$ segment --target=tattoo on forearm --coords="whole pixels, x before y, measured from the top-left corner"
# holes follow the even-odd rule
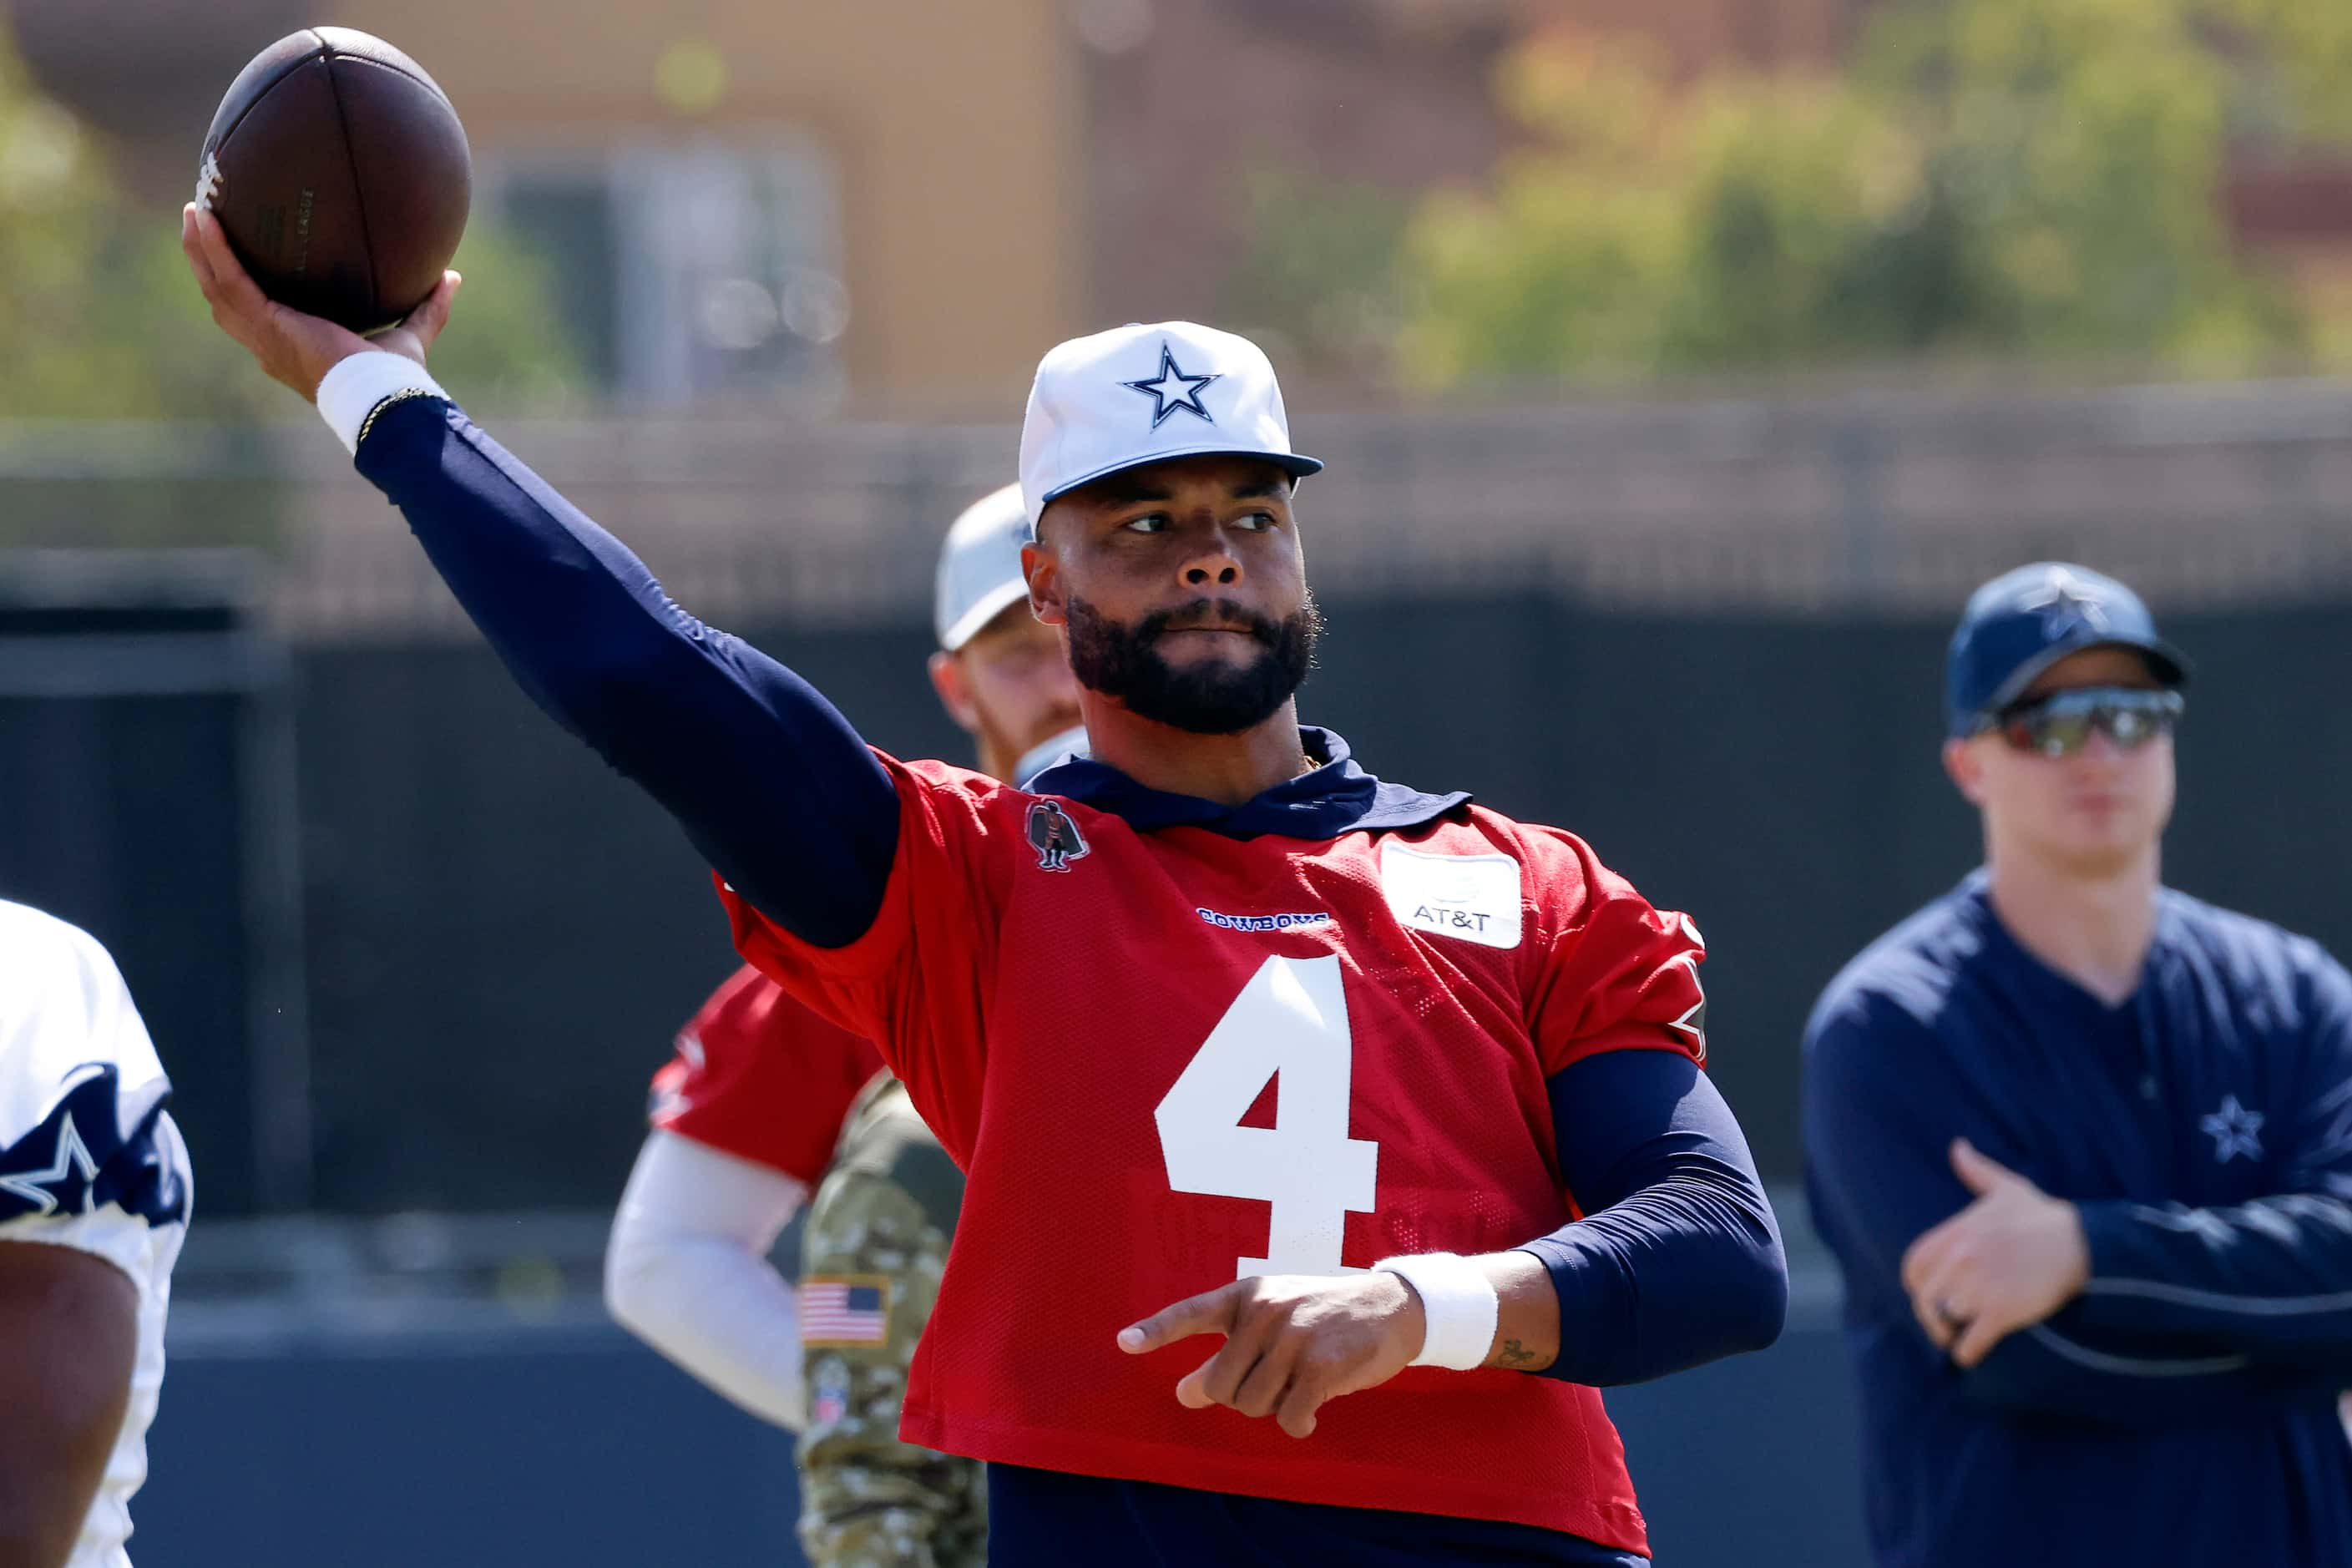
[[[1525,1367],[1536,1364],[1540,1359],[1537,1352],[1529,1350],[1515,1338],[1505,1339],[1497,1353],[1498,1364],[1507,1367]]]

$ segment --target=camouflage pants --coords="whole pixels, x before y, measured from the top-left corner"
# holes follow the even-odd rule
[[[938,1292],[962,1189],[962,1177],[913,1110],[902,1088],[885,1075],[860,1096],[809,1215],[803,1254],[803,1371],[810,1416],[799,1444],[803,1501],[799,1536],[812,1568],[981,1568],[986,1554],[985,1479],[981,1464],[904,1443],[898,1435],[908,1370]]]

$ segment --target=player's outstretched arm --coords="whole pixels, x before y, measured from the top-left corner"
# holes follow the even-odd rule
[[[762,912],[816,946],[843,946],[866,931],[881,900],[897,842],[898,798],[887,775],[841,715],[787,668],[673,605],[644,563],[464,417],[421,370],[425,352],[446,322],[457,283],[455,274],[404,324],[371,342],[267,300],[243,270],[212,214],[184,211],[182,246],[215,320],[272,377],[319,404],[354,451],[360,471],[400,507],[437,570],[529,696],[668,808],[711,865]]]

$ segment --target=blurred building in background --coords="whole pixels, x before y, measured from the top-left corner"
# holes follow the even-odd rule
[[[651,6],[601,0],[556,6],[431,0],[364,0],[334,12],[333,21],[382,35],[414,55],[459,106],[478,162],[478,209],[547,261],[558,312],[594,391],[628,403],[677,403],[731,393],[814,392],[830,403],[846,387],[901,405],[1018,397],[1038,351],[1076,319],[1081,129],[1075,59],[1055,0],[996,0],[976,6]],[[125,182],[155,205],[185,199],[204,132],[221,91],[246,58],[274,38],[320,18],[293,0],[131,0],[100,9],[55,0],[9,0],[22,49],[42,84],[115,141]]]

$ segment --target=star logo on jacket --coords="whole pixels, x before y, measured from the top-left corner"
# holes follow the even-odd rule
[[[2225,1098],[2218,1110],[2200,1119],[2200,1130],[2215,1140],[2215,1159],[2223,1164],[2241,1154],[2256,1161],[2263,1155],[2259,1134],[2265,1119],[2262,1113],[2243,1108],[2233,1094]]]
[[[1158,375],[1153,379],[1124,382],[1120,384],[1153,398],[1155,405],[1151,425],[1155,431],[1178,410],[1189,413],[1213,426],[1214,420],[1199,400],[1201,393],[1221,375],[1214,374],[1193,375],[1185,374],[1173,360],[1171,349],[1163,342]]]
[[[2023,607],[2041,612],[2045,635],[2059,636],[2085,624],[2094,631],[2108,630],[2108,616],[2097,595],[2063,568],[2055,568],[2035,597],[2023,601]]]
[[[1069,869],[1070,862],[1087,856],[1091,850],[1076,822],[1056,800],[1043,797],[1031,804],[1026,819],[1025,835],[1028,843],[1039,855],[1039,869],[1059,873]]]
[[[58,1116],[49,1162],[43,1167],[0,1173],[0,1191],[23,1202],[33,1217],[46,1217],[61,1212],[87,1213],[91,1206],[91,1189],[98,1173],[98,1164],[76,1127],[70,1110]]]

